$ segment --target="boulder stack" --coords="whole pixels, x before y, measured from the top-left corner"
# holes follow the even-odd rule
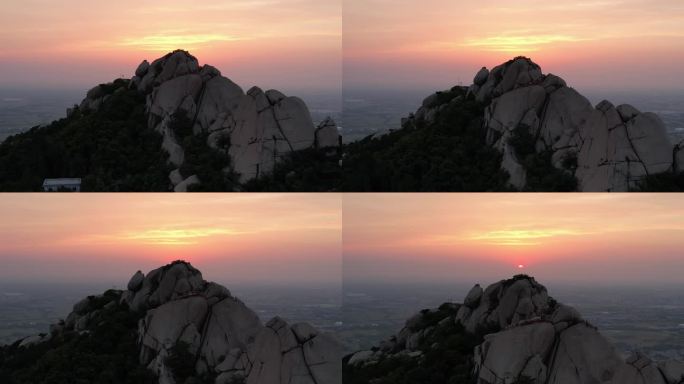
[[[149,63],[146,59],[137,68],[128,86],[147,95],[148,126],[159,132],[163,137],[162,147],[169,155],[168,162],[176,168],[168,177],[175,191],[185,191],[189,185],[202,182],[194,175],[180,175],[179,169],[185,163],[185,153],[178,133],[174,131],[174,124],[180,119],[189,125],[194,133],[207,135],[207,146],[225,153],[231,158],[232,170],[239,174],[241,183],[269,173],[280,159],[291,152],[314,147],[338,147],[339,135],[336,124],[331,120],[326,120],[316,127],[305,103],[299,98],[285,95],[277,90],[263,90],[254,86],[245,93],[241,87],[222,75],[219,70],[209,65],[200,65],[197,59],[185,51],[177,50]],[[81,109],[98,109],[106,99],[100,85],[89,91],[87,96],[81,104]]]
[[[484,128],[487,135],[487,142],[503,153],[502,167],[511,175],[510,183],[517,188],[524,188],[526,183],[524,170],[510,142],[514,130],[523,129],[536,138],[536,151],[551,151],[552,165],[575,175],[581,191],[626,191],[634,187],[644,176],[676,169],[673,153],[674,147],[670,141],[663,122],[658,116],[652,113],[642,113],[630,105],[625,104],[616,106],[605,100],[593,107],[587,99],[572,88],[568,87],[563,79],[552,74],[544,75],[539,66],[527,58],[519,57],[491,69],[484,82],[485,72],[479,71],[469,91],[477,100],[487,103]]]
[[[160,384],[175,384],[172,368],[167,366],[167,359],[178,345],[186,346],[194,361],[197,376],[215,377],[215,384],[227,384],[242,380],[246,383],[273,384],[293,383],[312,384],[341,384],[341,344],[333,336],[319,331],[307,323],[289,324],[278,316],[264,325],[256,314],[226,288],[218,284],[204,280],[201,273],[187,262],[177,261],[145,274],[139,271],[132,276],[125,291],[108,291],[107,295],[91,296],[77,303],[64,323],[56,324],[52,333],[67,331],[87,332],[88,322],[97,316],[100,310],[93,310],[107,300],[115,300],[104,305],[127,304],[129,310],[141,314],[138,325],[139,361],[158,376]],[[22,343],[27,346],[49,340],[50,334],[25,339]]]
[[[436,122],[438,114],[463,101],[463,96],[477,100],[485,106],[482,128],[486,138],[486,144],[497,149],[502,155],[501,168],[509,173],[509,185],[522,191],[529,185],[523,159],[519,159],[512,139],[523,136],[531,138],[533,151],[549,157],[552,166],[576,178],[578,190],[591,192],[610,191],[626,191],[636,188],[645,176],[671,171],[682,172],[684,168],[684,142],[673,146],[662,120],[654,113],[640,111],[627,103],[616,106],[605,100],[595,106],[558,76],[543,73],[541,67],[527,57],[517,57],[490,70],[484,67],[476,73],[469,87],[456,86],[448,90],[437,92],[425,98],[417,112],[402,120],[402,126],[413,127],[417,121],[430,125]]]
[[[459,309],[455,320],[461,322],[469,332],[474,332],[479,328],[494,326],[501,328],[505,328],[521,322],[539,318],[550,310],[548,303],[548,295],[545,288],[539,284],[534,279],[522,278],[501,281],[491,285],[484,290],[478,285],[473,288],[465,299],[463,304]]]
[[[475,372],[478,378],[478,384],[502,384],[511,383],[524,377],[534,383],[567,384],[599,383],[648,384],[680,384],[684,378],[684,367],[673,362],[657,363],[640,354],[635,354],[625,361],[605,337],[572,307],[558,303],[547,295],[546,289],[532,278],[521,276],[510,280],[505,280],[491,285],[484,291],[483,300],[475,307],[463,311],[471,316],[461,316],[460,310],[456,320],[471,328],[476,324],[481,325],[497,321],[502,330],[485,336],[485,341],[474,350]],[[671,369],[669,380],[664,371]]]
[[[422,348],[417,348],[423,338],[431,334],[441,334],[452,325],[460,326],[473,335],[487,333],[482,343],[476,346],[473,352],[474,374],[478,384],[507,384],[519,382],[527,382],[541,384],[681,384],[684,380],[684,363],[676,361],[655,362],[638,352],[624,361],[606,338],[572,307],[558,303],[549,296],[545,288],[529,276],[520,275],[511,279],[499,281],[483,289],[478,285],[474,286],[465,298],[463,304],[445,303],[438,309],[424,310],[409,319],[401,331],[372,350],[361,351],[349,356],[346,364],[362,367],[396,356],[421,359],[428,350],[424,342]],[[435,333],[441,328],[441,333]]]

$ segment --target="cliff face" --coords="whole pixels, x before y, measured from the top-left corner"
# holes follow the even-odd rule
[[[101,316],[109,309],[119,306],[130,313],[139,314],[137,333],[138,362],[158,378],[158,383],[169,384],[178,383],[179,373],[173,362],[178,359],[179,348],[183,349],[182,364],[186,366],[185,376],[201,377],[213,383],[284,384],[290,383],[329,384],[341,382],[341,346],[335,338],[317,330],[307,323],[289,324],[278,316],[264,324],[253,311],[221,285],[203,280],[201,273],[186,262],[175,262],[145,274],[139,271],[131,277],[126,290],[87,298],[76,304],[64,323],[54,326],[50,335],[22,340],[18,347],[23,348],[57,339],[68,333],[89,334],[93,324],[114,320]]]
[[[635,187],[644,176],[670,171],[681,171],[682,152],[670,142],[664,124],[658,116],[652,113],[642,113],[632,106],[625,104],[616,106],[605,100],[593,107],[587,99],[572,88],[568,87],[563,79],[552,74],[543,74],[541,68],[528,58],[519,57],[491,69],[483,68],[475,75],[472,85],[468,89],[468,95],[486,104],[483,127],[485,131],[487,144],[499,150],[503,156],[501,167],[510,174],[510,185],[523,190],[527,185],[527,172],[523,158],[525,154],[514,143],[522,136],[530,139],[531,152],[544,153],[554,167],[576,177],[580,191],[625,191]],[[416,113],[414,119],[431,121],[448,103],[436,104],[432,102],[439,97],[439,93],[427,98],[422,107]]]
[[[405,327],[394,337],[384,342],[375,350],[358,352],[347,358],[346,364],[358,372],[383,364],[387,367],[387,361],[399,357],[404,358],[405,364],[426,365],[425,359],[453,359],[453,352],[439,356],[430,355],[432,350],[438,349],[452,337],[458,336],[460,340],[469,340],[463,335],[483,335],[471,352],[471,378],[467,381],[483,384],[534,383],[571,383],[678,384],[684,382],[684,363],[675,361],[655,362],[638,353],[624,361],[606,339],[573,308],[559,303],[549,297],[545,288],[528,276],[518,276],[491,285],[485,289],[476,284],[461,304],[445,304],[438,309],[423,311],[408,320]],[[391,375],[391,370],[383,374]]]
[[[208,147],[226,153],[231,159],[232,170],[238,173],[241,183],[269,173],[282,157],[292,152],[309,148],[338,147],[339,137],[335,123],[328,119],[315,128],[307,106],[300,98],[287,96],[276,90],[263,91],[255,86],[245,93],[242,88],[224,76],[215,68],[209,65],[200,66],[197,59],[185,51],[175,51],[150,63],[145,60],[138,67],[129,85],[147,96],[146,109],[148,116],[148,125],[163,135],[163,149],[169,154],[169,161],[176,169],[170,173],[169,179],[177,191],[185,191],[188,186],[201,182],[196,175],[182,174],[181,169],[186,159],[186,154],[182,145],[182,140],[175,128],[181,119],[195,134],[206,135]],[[89,91],[79,108],[83,110],[100,108],[106,100],[101,85]]]

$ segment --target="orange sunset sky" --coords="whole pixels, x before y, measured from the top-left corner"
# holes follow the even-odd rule
[[[442,282],[463,283],[488,282],[509,277],[518,273],[527,273],[542,281],[602,284],[681,284],[684,271],[684,200],[676,194],[566,194],[344,194],[343,212],[344,282]]]
[[[99,82],[107,82],[122,75],[130,77],[142,59],[153,60],[177,48],[187,49],[198,58],[201,64],[208,63],[220,69],[223,74],[247,89],[253,85],[287,90],[340,90],[341,77],[341,2],[337,0],[209,0],[198,1],[164,0],[133,1],[129,0],[104,1],[72,0],[0,1],[0,85],[19,87],[88,87]]]
[[[0,282],[101,282],[123,285],[138,268],[145,272],[177,259],[187,260],[203,272],[204,278],[225,283],[339,284],[341,280],[341,198],[339,194],[298,194],[202,195],[108,194],[56,195],[50,194],[5,194],[0,201]]]
[[[547,72],[557,73],[579,90],[627,90],[682,91],[684,84],[679,68],[684,59],[684,2],[677,0],[474,0],[208,0],[193,2],[177,0],[149,1],[24,0],[1,2],[0,8],[0,86],[24,88],[67,87],[79,89],[123,75],[129,77],[142,58],[154,59],[175,48],[189,49],[202,62],[217,66],[226,75],[247,89],[253,85],[293,92],[312,90],[339,91],[340,87],[442,89],[459,83],[468,84],[480,66],[492,67],[518,55],[529,55]]]
[[[684,270],[684,200],[676,194],[495,194],[298,194],[202,195],[132,194],[5,194],[0,201],[0,282],[104,282],[123,285],[136,269],[146,271],[177,259],[187,260],[204,272],[205,278],[226,283],[286,283],[291,284],[357,282],[486,282],[526,272],[543,281],[630,284],[681,283]]]
[[[485,0],[479,1],[451,0],[344,0],[343,14],[344,58],[344,87],[444,88],[461,83],[468,86],[481,66],[490,68],[518,55],[528,56],[541,65],[543,71],[558,74],[572,86],[582,90],[684,90],[684,77],[679,69],[684,59],[684,2],[677,0]]]

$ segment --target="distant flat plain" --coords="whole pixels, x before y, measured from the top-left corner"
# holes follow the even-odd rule
[[[66,109],[79,102],[85,95],[85,90],[65,89],[22,90],[14,89],[0,89],[0,142],[8,136],[25,131],[35,126],[47,124],[57,119],[66,117]]]

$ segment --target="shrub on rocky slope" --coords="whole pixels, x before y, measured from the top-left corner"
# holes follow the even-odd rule
[[[167,154],[161,150],[161,135],[147,127],[144,95],[134,90],[129,90],[127,80],[118,80],[106,87],[102,97],[108,98],[97,111],[74,111],[70,116],[43,127],[36,127],[24,133],[9,137],[0,144],[0,191],[39,191],[45,178],[82,177],[82,191],[168,191],[168,174],[170,167],[166,164]]]
[[[542,73],[541,67],[528,58],[517,57],[490,70],[483,68],[477,73],[470,87],[457,87],[428,96],[415,113],[402,120],[401,128],[384,135],[371,137],[346,145],[344,153],[344,190],[351,191],[494,191],[510,189],[528,191],[588,191],[679,190],[682,184],[678,181],[684,162],[684,143],[672,144],[663,122],[656,114],[640,111],[627,103],[616,106],[605,100],[595,106],[558,76]]]
[[[121,79],[92,88],[80,105],[69,110],[66,118],[9,138],[0,145],[0,190],[21,191],[38,191],[44,178],[82,178],[82,191],[221,191],[244,190],[242,184],[258,178],[259,189],[300,190],[308,191],[335,190],[339,182],[339,177],[333,182],[328,178],[317,179],[311,170],[318,170],[318,164],[307,163],[322,158],[327,162],[338,162],[339,134],[335,122],[328,118],[315,127],[305,102],[296,97],[287,96],[276,90],[263,91],[256,86],[245,92],[211,65],[200,65],[198,60],[187,52],[178,49],[150,63],[142,61],[131,80]],[[282,178],[270,177],[281,161],[297,158],[284,167],[297,166],[294,177]],[[319,156],[296,155],[298,151],[317,152]]]
[[[609,342],[573,308],[557,302],[548,295],[546,289],[529,276],[519,275],[510,279],[497,282],[484,289],[477,285],[472,288],[461,304],[447,303],[436,309],[424,310],[407,320],[406,325],[399,333],[370,350],[357,352],[344,358],[344,378],[353,383],[512,384],[534,383],[541,384],[582,384],[586,383],[615,384],[681,384],[684,380],[684,362],[672,361],[655,362],[638,352],[624,361]]]
[[[466,89],[455,87],[449,91],[437,94],[424,102],[425,108],[433,108],[433,115],[428,118],[409,119],[401,129],[377,137],[371,136],[357,142],[347,144],[343,152],[343,190],[348,191],[500,191],[509,190],[507,173],[500,168],[502,153],[486,145],[485,132],[481,129],[484,105],[470,97],[466,97]]]
[[[307,323],[289,324],[278,316],[263,324],[258,315],[221,285],[203,280],[200,271],[183,261],[177,261],[144,274],[140,270],[132,276],[125,291],[108,291],[101,295],[88,297],[75,304],[72,311],[65,320],[52,326],[50,334],[32,336],[0,349],[0,383],[94,383],[237,384],[241,383],[278,384],[286,382],[337,384],[341,375],[341,345],[332,335],[319,331]]]
[[[62,324],[55,327],[48,341],[35,343],[24,343],[20,341],[8,346],[0,347],[0,382],[10,384],[41,383],[61,384],[84,383],[104,384],[119,383],[134,383],[139,384],[156,382],[154,375],[138,363],[137,324],[142,314],[130,311],[126,304],[118,304],[121,291],[108,291],[103,296],[95,298],[84,311],[97,314],[86,321],[80,330],[66,330]]]

